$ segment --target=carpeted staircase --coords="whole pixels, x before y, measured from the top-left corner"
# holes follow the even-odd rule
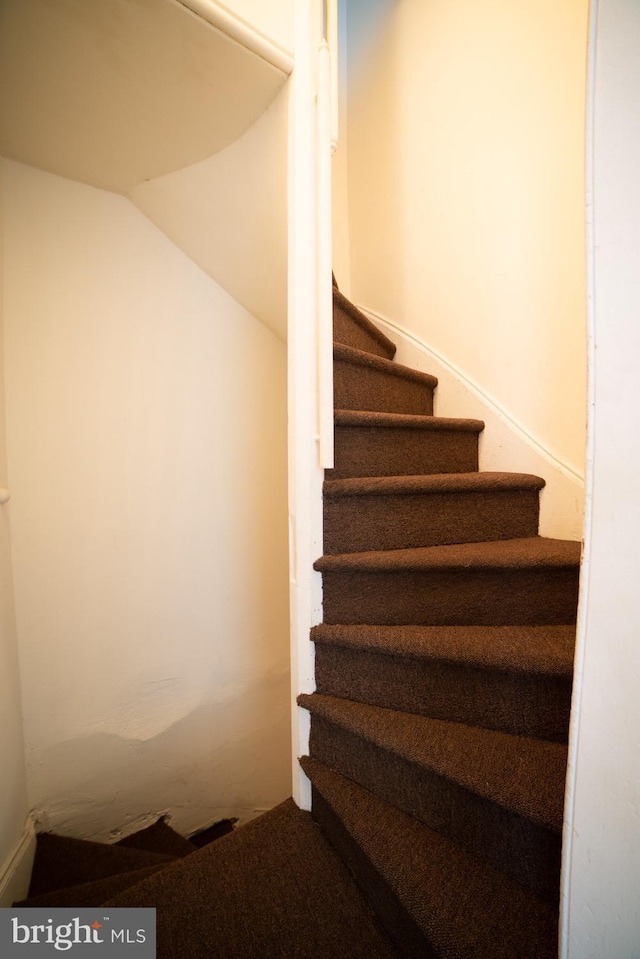
[[[41,836],[28,904],[157,906],[159,958],[318,959],[416,957],[507,959],[546,959],[556,956],[562,817],[580,554],[580,544],[538,537],[538,497],[544,481],[531,475],[478,472],[479,421],[433,417],[435,378],[393,363],[394,345],[334,287],[336,467],[326,476],[324,495],[324,554],[315,565],[323,575],[324,623],[314,628],[317,692],[298,699],[311,714],[311,754],[300,761],[313,786],[313,817],[289,802],[199,851],[162,824],[116,847]]]

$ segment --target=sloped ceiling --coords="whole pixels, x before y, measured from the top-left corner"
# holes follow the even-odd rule
[[[139,184],[199,162],[225,148],[243,134],[268,107],[286,80],[285,74],[205,22],[174,0],[0,0],[0,152],[14,159],[66,177],[125,194]]]

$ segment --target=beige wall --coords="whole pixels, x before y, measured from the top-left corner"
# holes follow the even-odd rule
[[[286,340],[287,312],[287,167],[289,86],[285,85],[274,101],[250,129],[229,146],[205,160],[164,176],[143,182],[131,191],[130,199],[175,243],[243,306],[282,339]]]
[[[16,635],[9,529],[9,517],[10,505],[0,506],[0,889],[1,894],[3,881],[11,879],[6,873],[12,866],[11,860],[21,840],[26,823],[28,810],[25,772],[18,655]],[[0,487],[7,487],[2,349],[2,305],[0,296]],[[0,170],[0,230],[2,226],[3,195],[1,174]],[[3,251],[0,243],[0,286],[3,281]],[[0,898],[0,905],[9,905]]]
[[[637,93],[640,86],[640,5],[624,0],[601,0],[593,5],[594,41],[593,106],[593,234],[591,240],[591,412],[587,527],[571,742],[565,854],[565,899],[563,955],[575,959],[636,959],[640,949],[640,746],[638,732],[640,728],[640,598],[638,588],[640,525],[638,478],[640,470],[638,380],[640,365],[640,190],[640,110]]]
[[[7,420],[17,618],[20,643],[30,799],[46,826],[77,835],[106,838],[112,830],[167,809],[184,832],[228,815],[246,818],[290,795],[286,495],[286,352],[283,343],[233,300],[122,197],[5,161],[5,291]]]
[[[584,133],[587,0],[402,0],[348,0],[348,72],[349,210],[351,285],[355,299],[408,329],[452,364],[578,481],[583,469],[585,434],[585,342]]]

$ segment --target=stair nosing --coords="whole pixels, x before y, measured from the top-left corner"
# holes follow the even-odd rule
[[[447,417],[441,417],[425,414],[414,414],[359,410],[350,410],[336,409],[333,414],[336,427],[416,429],[423,430],[480,433],[486,428],[484,422],[479,420]]]
[[[489,493],[502,493],[520,491],[540,491],[545,485],[545,480],[532,474],[482,471],[475,472],[423,474],[364,477],[351,477],[333,480],[329,479],[324,481],[323,492],[327,497],[360,496],[375,496],[462,493],[470,492]]]
[[[314,564],[314,569],[321,572],[395,573],[408,571],[494,569],[578,568],[580,561],[580,546],[578,542],[540,537],[528,537],[520,539],[513,539],[386,550],[381,550],[323,555]],[[514,548],[526,544],[528,551]],[[555,550],[552,544],[558,544]]]
[[[567,749],[563,744],[419,715],[317,693],[300,695],[296,701],[301,707],[383,750],[399,757],[515,814],[557,834],[561,834]],[[430,752],[406,741],[402,742],[397,730],[392,727],[383,728],[396,716],[402,716],[403,733],[408,729],[421,730],[423,736],[430,732],[433,742],[445,740],[447,733],[466,737],[477,746],[481,746],[482,756],[487,755],[493,750],[500,752],[503,761],[510,760],[514,768],[513,781],[523,785],[525,780],[515,772],[517,753],[524,753],[526,765],[530,766],[530,759],[537,751],[545,756],[547,771],[554,760],[563,770],[555,802],[541,803],[539,807],[527,805],[527,798],[531,802],[541,796],[534,783],[530,784],[528,795],[499,791],[505,778],[494,779],[494,793],[490,788],[490,780],[483,775],[480,767],[477,775],[465,775],[469,767],[464,761],[457,769],[453,755],[458,755],[458,743],[454,744],[450,756],[438,755],[433,745]],[[378,725],[375,729],[363,727],[366,719]],[[506,768],[501,761],[501,772]]]
[[[317,644],[371,654],[417,661],[446,663],[455,666],[463,666],[512,674],[556,678],[571,681],[573,672],[576,626],[381,626],[326,624],[318,624],[311,629],[311,640]],[[543,636],[551,630],[572,637],[571,650],[566,656],[544,657],[535,642],[537,633]],[[532,644],[517,650],[521,662],[515,663],[512,657],[502,654],[499,639],[508,636],[514,629],[532,632]],[[428,640],[447,635],[453,636],[457,630],[456,645],[429,645]],[[484,635],[488,641],[477,644],[476,649],[465,644],[465,638]],[[378,636],[386,634],[384,643],[367,641],[367,630]],[[403,635],[415,638],[415,642],[402,644],[395,639]],[[427,643],[418,641],[421,636],[427,639]]]
[[[380,372],[406,380],[410,380],[432,389],[436,387],[438,382],[437,377],[402,365],[392,360],[340,343],[334,342],[334,360],[356,366],[365,366]]]

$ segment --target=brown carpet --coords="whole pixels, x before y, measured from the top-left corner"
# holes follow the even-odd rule
[[[37,849],[29,891],[29,898],[80,884],[89,883],[123,873],[143,868],[165,865],[175,858],[162,852],[133,849],[44,833],[38,836]]]
[[[290,800],[251,823],[173,865],[104,905],[157,908],[158,959],[259,959],[392,959],[397,954],[380,930],[347,871],[307,813],[303,813]]]
[[[174,857],[183,857],[191,854],[195,848],[188,839],[186,839],[168,825],[164,819],[160,819],[151,825],[117,842],[117,846],[151,851],[156,853],[161,852]]]
[[[438,380],[433,377],[408,368],[381,357],[337,343],[334,348],[334,399],[336,409],[384,411],[406,414],[430,415],[433,411],[433,392]]]
[[[389,708],[520,735],[567,742],[572,682],[574,627],[568,626],[488,627],[353,626],[323,624],[311,630],[316,646],[315,667],[317,692]]]
[[[458,420],[438,417],[336,409],[335,417],[335,467],[326,472],[327,477],[333,479],[348,477],[393,476],[401,471],[405,475],[416,475],[475,471],[478,467],[478,437],[484,425],[476,420]]]
[[[336,377],[336,459],[324,485],[324,554],[314,565],[323,577],[323,624],[315,628],[317,693],[299,697],[299,704],[311,712],[310,758],[301,760],[314,785],[314,816],[349,865],[403,956],[555,957],[564,786],[581,544],[538,537],[539,492],[545,481],[529,475],[478,472],[479,421],[439,419],[425,404],[430,384],[416,382],[399,366],[395,391],[389,385],[391,363],[375,355],[366,360],[357,353],[367,350],[346,330],[351,314],[339,299],[340,343],[334,350]]]
[[[445,837],[317,761],[307,758],[301,762],[315,789],[314,814],[355,875],[362,888],[378,906],[378,913],[403,956],[416,957],[435,955],[443,959],[554,959],[557,955],[557,909],[532,894],[500,871],[474,858]]]
[[[390,359],[392,359],[396,351],[395,344],[370,322],[367,317],[336,288],[333,294],[333,337],[335,342]]]

